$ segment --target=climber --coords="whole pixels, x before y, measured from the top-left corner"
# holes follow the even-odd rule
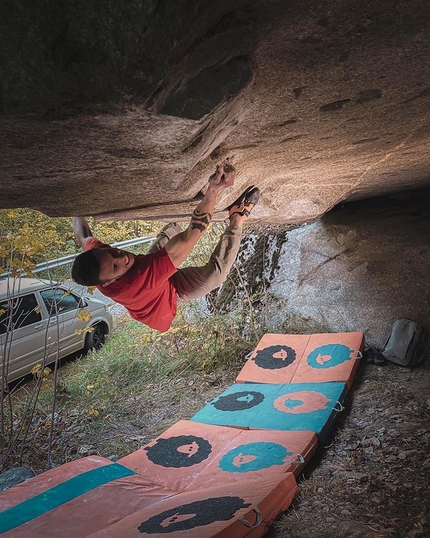
[[[183,232],[177,223],[169,223],[160,231],[146,255],[138,255],[106,245],[93,237],[86,219],[82,217],[73,217],[73,228],[77,241],[85,251],[76,257],[72,269],[72,278],[79,284],[87,286],[96,285],[100,292],[126,308],[131,317],[161,332],[168,330],[176,314],[178,300],[182,302],[204,296],[224,282],[236,258],[239,249],[243,224],[260,197],[260,190],[253,186],[249,187],[227,208],[229,224],[221,236],[207,264],[199,267],[180,267],[210,223],[218,194],[234,184],[235,168],[230,159],[226,159],[211,177],[205,194],[192,214],[189,226]]]

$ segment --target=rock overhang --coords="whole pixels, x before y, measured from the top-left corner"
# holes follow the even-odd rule
[[[370,0],[350,2],[265,2],[242,0],[232,8],[231,1],[170,3],[162,0],[144,4],[137,2],[122,7],[110,2],[98,7],[82,3],[78,11],[65,5],[47,14],[32,6],[19,21],[18,12],[25,4],[19,1],[10,11],[11,27],[3,33],[4,80],[0,116],[2,207],[32,207],[53,216],[92,215],[102,219],[141,219],[178,220],[191,214],[216,163],[233,154],[238,172],[235,186],[220,197],[214,219],[224,219],[223,209],[249,184],[257,184],[264,193],[251,219],[271,223],[303,223],[320,217],[340,202],[425,186],[430,183],[430,35],[429,3],[420,0],[400,5]]]

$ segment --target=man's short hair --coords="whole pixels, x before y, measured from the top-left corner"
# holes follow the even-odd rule
[[[75,282],[82,285],[89,286],[99,285],[103,283],[99,280],[100,263],[96,253],[97,248],[87,251],[80,254],[76,257],[72,267],[72,277]]]

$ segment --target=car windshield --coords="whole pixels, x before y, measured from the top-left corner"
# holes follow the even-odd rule
[[[73,294],[68,290],[61,288],[55,289],[49,289],[41,291],[40,293],[49,313],[51,314],[63,312],[79,308],[79,299]]]

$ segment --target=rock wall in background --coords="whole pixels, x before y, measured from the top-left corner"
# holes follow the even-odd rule
[[[252,335],[254,326],[261,332],[288,333],[346,332],[363,331],[367,345],[381,349],[385,343],[395,320],[404,317],[416,320],[430,329],[430,292],[428,284],[430,269],[430,189],[399,193],[339,205],[318,221],[290,229],[281,227],[276,233],[255,233],[245,237],[238,259],[239,272],[235,268],[221,289],[213,294],[212,301],[223,312],[239,306],[248,313],[244,324],[246,331]]]

